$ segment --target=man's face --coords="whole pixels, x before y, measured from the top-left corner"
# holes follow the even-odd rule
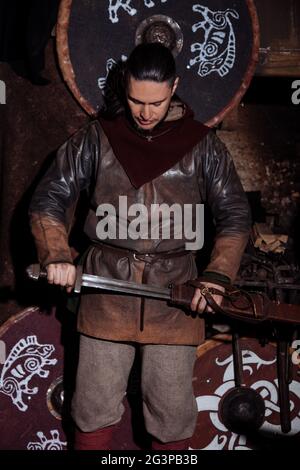
[[[140,80],[136,80],[132,77],[129,78],[127,93],[127,100],[132,116],[138,127],[144,130],[152,130],[159,122],[163,120],[168,110],[171,99],[178,85],[178,77],[175,81],[174,85],[171,87],[167,81],[159,83],[152,81]]]

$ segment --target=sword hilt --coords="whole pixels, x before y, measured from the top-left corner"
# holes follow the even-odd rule
[[[40,279],[47,279],[48,274],[46,269],[45,268],[41,268],[40,264],[31,264],[26,268],[26,272],[29,278],[33,280],[37,281]],[[83,274],[81,265],[76,266],[76,279],[74,287],[74,292],[76,293],[80,293],[82,284],[82,274]]]
[[[42,268],[41,268],[40,264],[31,264],[26,268],[26,272],[29,278],[36,281],[40,279],[41,278],[47,278],[47,270]]]
[[[82,265],[77,265],[76,270],[76,278],[74,287],[74,291],[75,293],[79,293],[81,292],[82,280],[83,273],[83,269]]]

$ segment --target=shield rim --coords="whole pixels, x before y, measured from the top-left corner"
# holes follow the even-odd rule
[[[20,311],[19,311],[8,318],[0,327],[0,338],[2,338],[9,329],[24,318],[33,313],[40,311],[40,310],[39,306],[30,306],[25,309]]]
[[[74,97],[84,110],[93,117],[97,116],[97,112],[92,105],[82,94],[75,80],[75,74],[71,60],[68,41],[68,32],[71,9],[73,0],[61,0],[56,28],[56,44],[59,64],[64,80],[68,86]],[[210,127],[214,127],[222,121],[227,113],[228,113],[238,105],[250,84],[259,60],[260,31],[257,11],[253,0],[245,0],[249,11],[252,24],[253,38],[252,51],[250,60],[242,82],[239,88],[231,100],[218,114],[207,121],[204,124]]]

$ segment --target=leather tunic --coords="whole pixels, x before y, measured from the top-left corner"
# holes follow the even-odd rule
[[[44,265],[55,262],[72,262],[67,233],[68,215],[82,190],[88,190],[90,205],[84,231],[92,242],[84,261],[84,270],[89,273],[128,281],[141,282],[165,287],[172,283],[182,283],[198,276],[193,252],[186,252],[184,233],[181,238],[145,237],[135,240],[129,237],[115,237],[99,242],[97,226],[102,217],[96,212],[100,204],[110,204],[115,210],[113,215],[116,225],[116,234],[134,218],[120,209],[120,196],[126,196],[127,205],[142,204],[148,209],[143,216],[150,226],[152,204],[183,205],[209,204],[216,226],[216,236],[210,262],[206,269],[220,273],[234,279],[248,238],[250,217],[248,203],[230,156],[223,143],[211,132],[175,165],[163,174],[137,189],[133,187],[127,175],[115,155],[98,121],[94,121],[70,138],[58,151],[56,160],[36,190],[30,208],[32,230],[35,237],[40,262]],[[78,331],[94,337],[111,340],[159,344],[181,344],[198,345],[204,340],[204,322],[199,316],[171,306],[165,301],[108,293],[103,295],[96,290],[82,289],[78,320]],[[143,325],[141,321],[141,309],[143,313]]]

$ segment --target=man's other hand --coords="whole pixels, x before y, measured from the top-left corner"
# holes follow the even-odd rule
[[[194,296],[191,303],[191,309],[192,311],[196,311],[199,313],[208,312],[212,312],[213,310],[212,309],[207,303],[204,296],[201,293],[199,288],[196,288],[195,291]],[[208,282],[203,282],[202,284],[206,287],[212,287],[217,289],[223,292],[225,291],[225,288],[217,284],[212,283]],[[223,297],[218,295],[213,294],[212,297],[219,307],[221,305]]]
[[[47,279],[50,284],[60,285],[61,286],[66,287],[67,292],[70,293],[75,285],[76,277],[76,267],[69,263],[54,263],[50,264],[46,267],[47,271]]]

